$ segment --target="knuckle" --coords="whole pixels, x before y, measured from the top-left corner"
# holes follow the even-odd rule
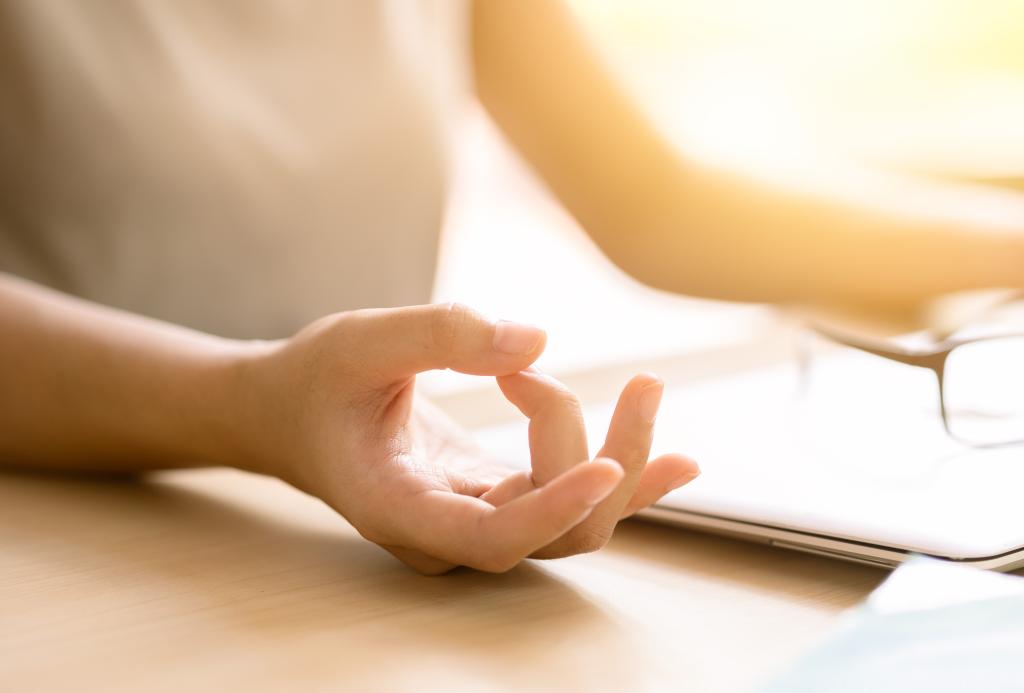
[[[474,311],[466,305],[454,302],[443,304],[438,304],[432,310],[430,322],[430,333],[429,337],[431,345],[442,351],[448,351],[456,347],[460,336],[464,333],[467,326],[471,324],[476,315]]]
[[[388,546],[390,542],[388,537],[374,528],[365,526],[355,526],[357,532],[366,540],[374,544],[381,546]]]
[[[567,387],[563,386],[558,391],[557,398],[561,405],[568,409],[577,410],[581,410],[581,401],[577,394],[567,388]]]
[[[613,531],[613,526],[601,525],[586,523],[574,529],[568,536],[570,550],[574,554],[589,553],[597,551],[604,547],[609,541]]]
[[[331,314],[322,319],[329,327],[331,332],[336,332],[346,333],[360,329],[363,324],[375,317],[373,311],[369,310],[355,310]]]
[[[361,342],[360,336],[369,317],[364,311],[351,311],[329,315],[313,323],[310,327],[314,329],[314,333],[321,336],[320,344],[326,352],[333,351],[351,351]]]
[[[576,394],[560,383],[550,394],[549,397],[541,407],[542,410],[546,409],[549,411],[556,410],[562,412],[566,412],[579,417],[582,421],[582,408],[580,400]]]

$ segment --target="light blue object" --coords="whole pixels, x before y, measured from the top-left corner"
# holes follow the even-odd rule
[[[894,573],[843,625],[835,635],[762,690],[766,693],[915,692],[943,693],[1024,691],[1024,580],[927,559],[914,559]]]

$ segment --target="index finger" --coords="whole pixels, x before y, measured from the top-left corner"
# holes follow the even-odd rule
[[[589,459],[588,446],[581,408],[578,398],[564,385],[554,378],[531,368],[514,374],[495,378],[504,396],[529,419],[529,442],[533,483],[537,486],[543,486],[573,466]]]

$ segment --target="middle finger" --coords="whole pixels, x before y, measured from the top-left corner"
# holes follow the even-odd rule
[[[633,378],[624,389],[617,403],[604,445],[598,456],[618,461],[624,472],[624,478],[614,492],[597,505],[585,520],[554,542],[533,555],[538,558],[555,558],[599,549],[607,543],[639,483],[649,455],[655,419],[663,391],[663,384],[657,377],[649,374],[641,374]]]

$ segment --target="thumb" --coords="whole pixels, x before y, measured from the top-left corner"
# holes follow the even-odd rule
[[[459,372],[475,375],[503,375],[517,372],[527,367],[537,359],[545,346],[546,336],[543,330],[529,325],[505,321],[493,322],[470,308],[458,303],[447,303],[358,312],[362,342],[370,347],[365,362],[373,373],[386,374],[387,379],[400,379],[428,370],[449,368]]]

